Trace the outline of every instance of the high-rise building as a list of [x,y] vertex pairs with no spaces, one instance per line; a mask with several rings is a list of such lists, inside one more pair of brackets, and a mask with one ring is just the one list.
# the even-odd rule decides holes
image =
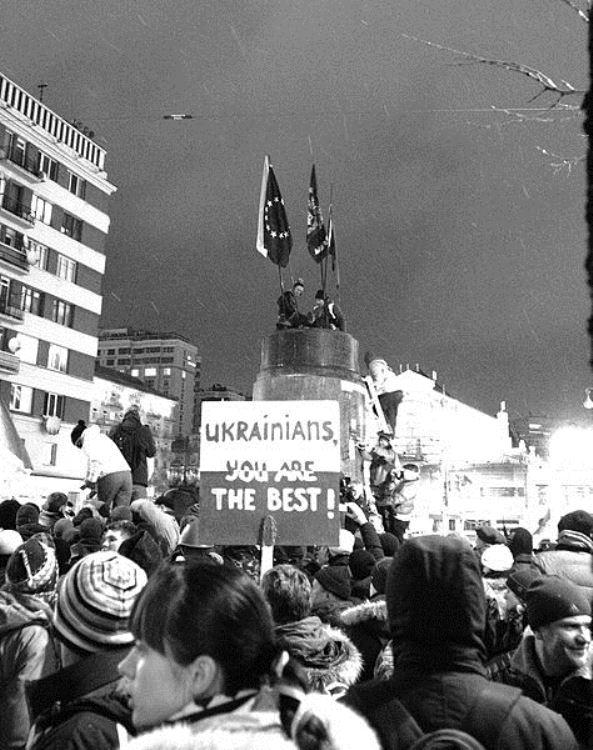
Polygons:
[[194,420],[193,429],[194,433],[199,434],[201,421],[201,404],[205,401],[242,401],[251,400],[251,396],[246,395],[234,388],[216,383],[208,389],[199,388],[199,381],[196,382],[194,401]]
[[201,360],[197,355],[197,347],[185,337],[173,332],[152,332],[127,328],[102,329],[99,334],[98,361],[101,366],[114,369],[140,379],[150,387],[163,394],[177,399],[178,403],[175,431],[177,435],[186,436],[192,433],[194,406],[194,391],[196,379],[199,383]]
[[104,150],[93,139],[93,133],[67,121],[5,76],[0,75],[0,396],[8,405],[18,432],[32,460],[33,471],[48,488],[47,478],[75,481],[81,474],[82,457],[69,441],[69,432],[79,418],[89,419],[89,389],[94,374],[98,328],[102,302],[101,285],[105,267],[105,245],[110,222],[107,212],[108,197],[117,189],[106,179]]

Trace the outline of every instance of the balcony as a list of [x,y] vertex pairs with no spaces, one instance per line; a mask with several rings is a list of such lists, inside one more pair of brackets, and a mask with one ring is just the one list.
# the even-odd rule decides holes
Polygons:
[[31,205],[26,205],[10,196],[5,194],[2,200],[1,208],[10,214],[13,219],[15,218],[22,222],[25,226],[29,227],[33,225],[35,221],[35,217],[31,210]]
[[20,364],[20,360],[18,356],[9,352],[0,350],[0,373],[15,374],[19,372]]
[[9,304],[7,299],[0,299],[0,319],[8,319],[9,321],[14,323],[15,321],[22,322],[24,318],[24,312],[20,308],[13,305]]
[[29,272],[29,265],[25,251],[22,249],[18,249],[0,242],[0,265],[7,264],[13,268],[15,267],[22,271]]
[[44,179],[44,175],[40,172],[38,167],[37,158],[33,159],[23,151],[15,148],[10,149],[0,148],[0,161],[7,167],[14,169],[14,173],[28,182],[37,183]]

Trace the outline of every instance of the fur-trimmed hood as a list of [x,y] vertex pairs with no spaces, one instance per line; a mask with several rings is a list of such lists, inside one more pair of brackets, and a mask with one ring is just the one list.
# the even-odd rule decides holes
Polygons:
[[276,634],[280,644],[304,669],[307,675],[311,689],[321,692],[325,692],[337,686],[349,687],[355,683],[360,675],[363,667],[361,654],[347,635],[340,630],[321,622],[318,617],[312,616],[303,620],[276,627]]
[[373,620],[383,623],[387,623],[387,608],[385,599],[383,598],[364,602],[351,607],[341,612],[340,619],[345,626],[351,626],[356,625]]

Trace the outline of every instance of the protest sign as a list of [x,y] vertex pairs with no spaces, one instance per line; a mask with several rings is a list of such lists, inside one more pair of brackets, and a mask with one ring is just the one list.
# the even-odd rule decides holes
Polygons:
[[334,401],[254,401],[250,402],[203,402],[200,441],[200,536],[204,543],[231,545],[260,543],[261,524],[266,515],[273,518],[277,529],[276,544],[289,545],[337,544],[339,535],[340,421],[338,403]]

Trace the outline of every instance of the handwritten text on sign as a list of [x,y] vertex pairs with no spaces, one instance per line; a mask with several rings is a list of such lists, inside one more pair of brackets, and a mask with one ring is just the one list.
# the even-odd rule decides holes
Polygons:
[[335,401],[284,401],[280,402],[203,402],[201,441],[201,517],[200,532],[204,542],[223,544],[253,544],[258,542],[261,522],[266,515],[273,515],[278,529],[277,544],[328,544],[337,542],[338,530],[337,509],[340,466],[339,431],[339,407]]

